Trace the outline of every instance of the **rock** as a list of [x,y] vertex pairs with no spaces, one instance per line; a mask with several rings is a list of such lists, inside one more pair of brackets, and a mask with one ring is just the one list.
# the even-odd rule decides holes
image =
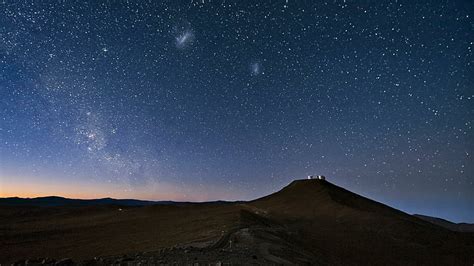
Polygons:
[[41,264],[42,260],[43,259],[28,259],[27,261],[26,259],[25,265],[37,265]]
[[12,265],[15,266],[19,266],[26,265],[26,260],[20,260],[18,261],[13,263]]
[[74,263],[72,259],[68,258],[65,258],[60,260],[55,263],[56,266],[67,266],[74,265]]
[[97,260],[93,259],[88,259],[90,260],[86,260],[81,263],[81,265],[86,266],[90,266],[97,265]]
[[117,264],[123,265],[127,265],[129,262],[133,262],[134,260],[133,258],[129,257],[123,257],[118,259],[114,262]]
[[57,261],[55,260],[50,258],[46,258],[44,259],[43,259],[41,263],[44,265],[55,265],[53,264]]

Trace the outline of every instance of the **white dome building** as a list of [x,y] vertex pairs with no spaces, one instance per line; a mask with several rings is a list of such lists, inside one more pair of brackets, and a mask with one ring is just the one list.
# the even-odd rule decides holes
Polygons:
[[314,176],[315,175],[309,175],[307,179],[313,179],[326,180],[326,177],[322,175],[318,175]]

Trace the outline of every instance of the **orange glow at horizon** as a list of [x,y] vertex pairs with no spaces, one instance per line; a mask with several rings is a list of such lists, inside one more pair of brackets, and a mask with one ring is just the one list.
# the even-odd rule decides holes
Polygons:
[[[26,177],[10,177],[0,176],[0,197],[13,197],[30,198],[50,196],[57,196],[78,199],[93,199],[109,197],[119,199],[161,200],[184,201],[196,201],[223,200],[228,199],[228,195],[218,191],[218,189],[199,191],[192,189],[190,190],[164,183],[156,183],[137,188],[132,188],[126,184],[88,182],[84,181],[78,182],[77,180],[67,182],[61,179],[34,177],[36,178]],[[214,195],[210,195],[208,191],[215,191]],[[185,194],[183,191],[189,191]]]
[[112,184],[108,185],[94,182],[67,182],[55,180],[51,180],[24,178],[10,178],[0,177],[0,197],[16,197],[31,198],[49,196],[59,196],[68,198],[83,199],[106,198],[106,197],[117,198],[130,198],[148,200],[179,200],[181,195],[173,193],[165,193],[156,190],[154,191],[125,189],[117,184]]

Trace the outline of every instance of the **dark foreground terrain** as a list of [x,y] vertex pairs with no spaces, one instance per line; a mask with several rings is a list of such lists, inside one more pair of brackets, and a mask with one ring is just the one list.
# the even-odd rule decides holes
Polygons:
[[278,192],[253,201],[233,203],[167,204],[140,206],[118,206],[112,205],[37,207],[25,206],[0,206],[0,263],[67,265],[73,263],[87,265],[117,264],[130,265],[291,265],[474,265],[474,233],[453,231],[399,211],[355,194],[322,180],[299,180],[292,183]]

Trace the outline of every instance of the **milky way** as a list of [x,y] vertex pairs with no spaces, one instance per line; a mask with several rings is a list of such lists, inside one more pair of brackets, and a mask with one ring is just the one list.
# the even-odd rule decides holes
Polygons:
[[34,196],[51,194],[82,197],[117,197],[183,200],[250,199],[273,192],[295,179],[321,174],[338,185],[406,211],[438,216],[458,221],[474,221],[473,105],[473,1],[421,2],[377,1],[370,4],[347,1],[282,1],[251,2],[247,1],[126,1],[120,2],[84,1],[76,3],[65,1],[1,2],[0,10],[0,196]]

